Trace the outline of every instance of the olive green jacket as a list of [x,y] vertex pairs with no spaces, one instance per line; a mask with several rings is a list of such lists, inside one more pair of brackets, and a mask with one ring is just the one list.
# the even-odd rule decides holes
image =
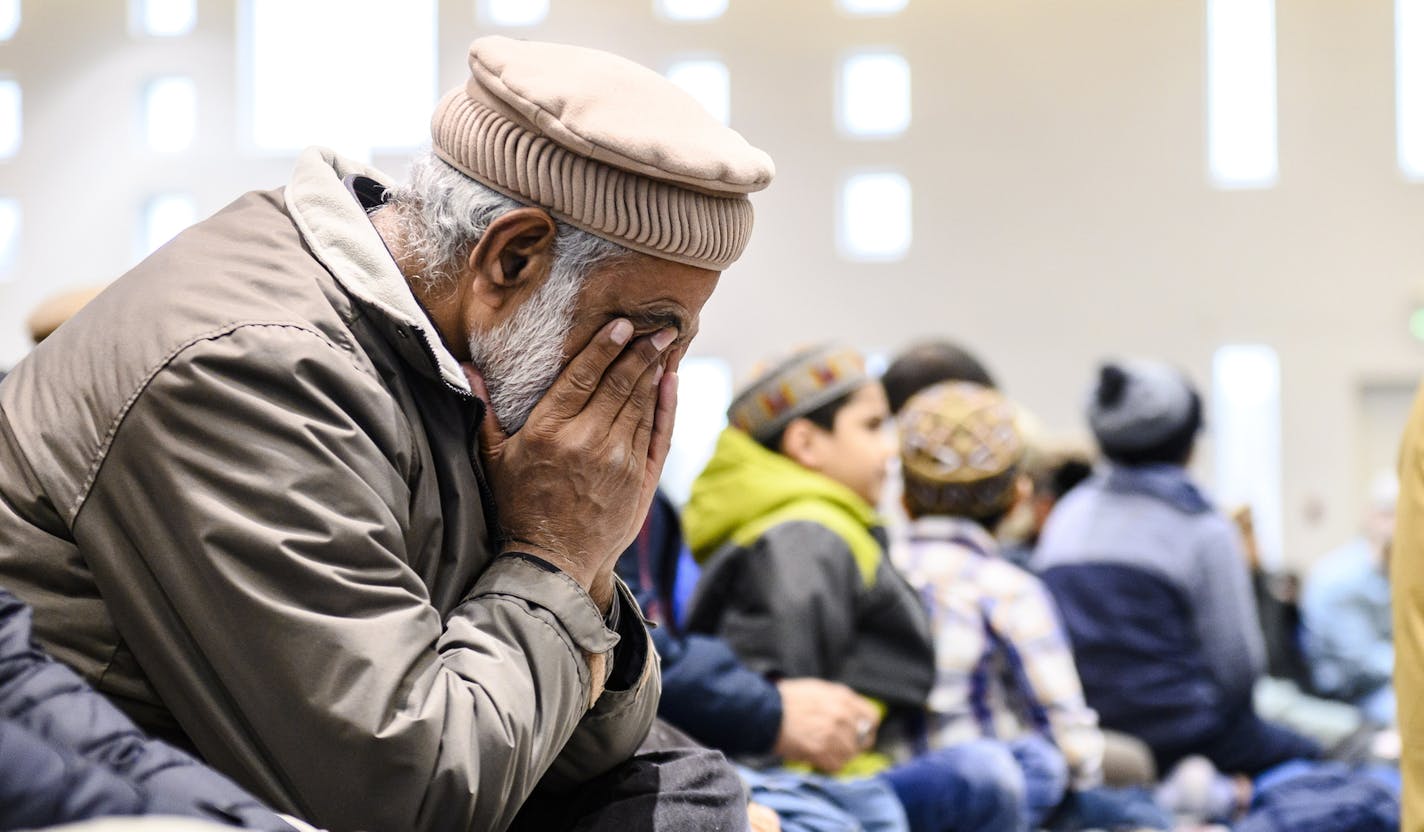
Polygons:
[[[660,683],[636,604],[621,593],[622,626],[615,632],[573,579],[533,558],[499,557],[475,443],[480,407],[343,177],[381,175],[315,150],[305,152],[287,189],[247,194],[140,263],[29,356],[0,387],[0,582],[32,605],[42,642],[153,732],[191,748],[279,808],[331,828],[398,832],[505,828],[535,785],[558,790],[605,772],[634,753],[653,720]],[[590,666],[620,669],[619,679],[591,678]],[[614,655],[620,632],[635,634]]]

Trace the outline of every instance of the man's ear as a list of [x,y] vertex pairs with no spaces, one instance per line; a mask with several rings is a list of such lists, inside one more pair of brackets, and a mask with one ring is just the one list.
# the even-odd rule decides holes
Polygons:
[[493,220],[469,254],[466,265],[468,272],[487,281],[490,287],[515,290],[538,286],[551,269],[557,227],[551,216],[540,208],[524,207],[503,214]]
[[823,452],[823,430],[807,419],[798,417],[792,420],[785,428],[781,443],[781,453],[806,468],[819,471],[821,467]]

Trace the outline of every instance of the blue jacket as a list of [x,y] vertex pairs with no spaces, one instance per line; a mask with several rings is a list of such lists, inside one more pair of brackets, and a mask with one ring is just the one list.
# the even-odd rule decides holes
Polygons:
[[1227,730],[1234,718],[1251,708],[1252,690],[1264,667],[1265,655],[1250,579],[1237,532],[1225,515],[1213,509],[1182,468],[1174,466],[1109,467],[1071,491],[1054,510],[1041,538],[1035,561],[1058,604],[1071,638],[1089,704],[1099,712],[1103,726],[1139,736],[1155,749],[1187,748]]
[[719,637],[678,632],[677,620],[688,585],[687,572],[697,569],[686,550],[676,510],[663,494],[658,494],[641,534],[621,558],[616,568],[656,627],[650,633],[662,661],[662,694],[658,710],[659,716],[706,745],[732,755],[764,755],[771,752],[779,733],[782,716],[781,697],[774,685],[763,676],[748,669]]
[[290,826],[229,780],[176,749],[145,736],[131,721],[69,669],[43,653],[31,638],[31,610],[13,596],[0,589],[0,830],[40,828],[102,816],[159,815],[187,816],[241,828],[291,832]]
[[1305,628],[1307,654],[1311,665],[1315,689],[1324,695],[1348,701],[1357,701],[1392,683],[1394,662],[1393,627],[1389,578],[1371,544],[1361,537],[1329,554],[1315,565],[1304,584],[1301,605]]

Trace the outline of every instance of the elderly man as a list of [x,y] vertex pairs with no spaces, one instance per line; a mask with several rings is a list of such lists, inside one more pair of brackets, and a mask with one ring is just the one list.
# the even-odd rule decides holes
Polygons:
[[753,221],[748,195],[770,182],[771,161],[654,72],[597,50],[486,37],[470,47],[471,80],[445,97],[433,117],[434,152],[415,161],[409,185],[392,188],[379,173],[314,149],[304,153],[287,188],[245,195],[141,263],[37,349],[0,388],[0,581],[34,606],[40,639],[151,731],[189,747],[278,807],[333,829],[420,830],[532,827],[730,829],[746,825],[745,802],[716,753],[656,747],[634,756],[652,724],[660,684],[639,611],[612,571],[646,514],[669,443],[678,362],[720,273],[743,252]]

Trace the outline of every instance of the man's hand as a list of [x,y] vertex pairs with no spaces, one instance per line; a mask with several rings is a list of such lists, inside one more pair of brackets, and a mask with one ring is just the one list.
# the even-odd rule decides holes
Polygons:
[[[550,561],[585,587],[602,610],[611,602],[613,566],[621,552],[633,542],[649,509],[670,445],[676,401],[676,373],[664,372],[667,349],[678,335],[672,328],[632,340],[633,324],[621,318],[604,327],[568,365],[540,401],[520,431],[506,435],[489,409],[480,427],[482,457],[498,509],[506,550],[528,553]],[[477,395],[487,398],[482,379],[467,370]]]
[[748,803],[748,818],[752,832],[780,832],[781,828],[780,819],[776,812],[765,806],[755,803]]
[[806,763],[823,772],[832,773],[841,769],[858,753],[873,746],[880,718],[874,705],[844,685],[811,678],[781,680],[777,685],[782,701],[782,725],[774,751],[785,760]]

